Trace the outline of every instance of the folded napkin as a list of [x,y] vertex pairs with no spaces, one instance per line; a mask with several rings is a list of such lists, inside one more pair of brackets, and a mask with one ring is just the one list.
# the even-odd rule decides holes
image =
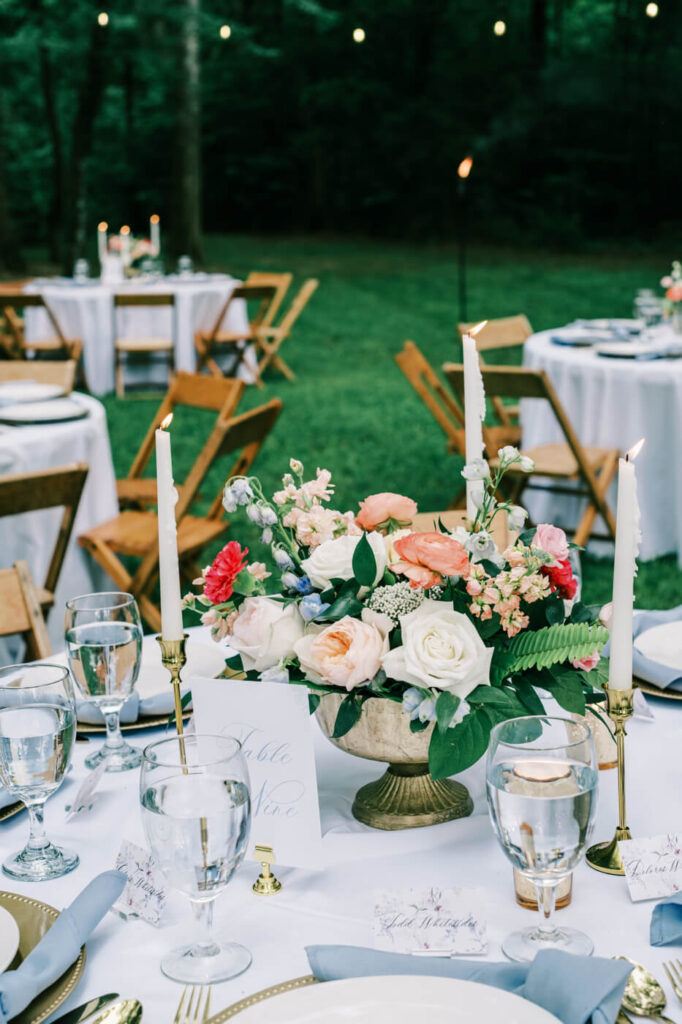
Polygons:
[[43,938],[17,969],[0,974],[0,1024],[5,1024],[29,1005],[36,996],[57,980],[76,959],[82,946],[99,922],[122,892],[126,882],[126,876],[117,871],[107,871],[95,877],[58,918]]
[[[123,706],[120,715],[120,722],[125,724],[137,721],[139,717],[146,717],[172,713],[174,709],[174,702],[173,689],[169,684],[166,691],[142,699],[134,690]],[[79,723],[92,724],[104,724],[104,716],[101,710],[89,702],[77,700],[77,718]],[[183,695],[189,691],[189,687],[180,690]]]
[[[635,642],[633,646],[633,674],[638,678],[664,689],[678,690],[682,691],[682,670],[669,667],[647,657],[638,650]],[[682,604],[677,607],[663,611],[643,611],[635,614],[633,625],[633,635],[635,639],[647,630],[661,624],[679,621],[682,632]],[[603,656],[608,656],[610,644],[608,642],[603,651]]]
[[650,928],[650,941],[651,945],[659,946],[674,943],[682,946],[682,891],[666,900],[659,903],[654,907]]
[[627,962],[593,957],[579,957],[559,951],[541,950],[531,964],[477,962],[442,958],[429,959],[350,946],[315,946],[305,948],[314,976],[322,981],[377,975],[409,974],[458,978],[486,984],[512,992],[542,1007],[567,1024],[613,1024],[618,1014],[626,981],[632,968]]
[[0,785],[0,810],[12,804],[17,802],[17,798],[15,794],[11,794],[4,786]]

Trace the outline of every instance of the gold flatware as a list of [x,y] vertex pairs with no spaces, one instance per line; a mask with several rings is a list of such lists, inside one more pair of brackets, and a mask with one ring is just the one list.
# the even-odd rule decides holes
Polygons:
[[210,1005],[212,986],[205,988],[206,994],[204,1003],[202,1008],[202,990],[204,986],[199,985],[190,987],[185,986],[172,1024],[205,1024],[209,1019]]
[[119,998],[119,993],[110,993],[95,998],[54,1019],[50,1024],[80,1024],[112,1001]]
[[142,1005],[138,1000],[134,999],[119,1001],[109,1006],[101,1013],[92,1019],[88,1024],[138,1024],[142,1019]]
[[666,996],[661,986],[649,971],[640,964],[626,957],[616,957],[632,964],[633,968],[625,987],[622,1004],[626,1010],[639,1016],[645,1016],[669,1024],[675,1024],[668,1018],[662,1015],[666,1005]]
[[682,1002],[682,963],[679,959],[675,961],[664,962],[663,966],[670,981],[672,987],[679,1001]]

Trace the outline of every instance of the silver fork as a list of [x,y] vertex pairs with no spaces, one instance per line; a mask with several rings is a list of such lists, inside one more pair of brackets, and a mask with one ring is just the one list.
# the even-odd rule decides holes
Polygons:
[[679,1001],[682,1003],[682,963],[678,958],[677,962],[672,960],[668,963],[664,962],[663,966],[670,981],[672,987]]
[[[199,985],[195,986],[185,986],[172,1024],[204,1024],[209,1018],[212,986],[205,987]],[[206,994],[202,1008],[202,992],[205,988]]]

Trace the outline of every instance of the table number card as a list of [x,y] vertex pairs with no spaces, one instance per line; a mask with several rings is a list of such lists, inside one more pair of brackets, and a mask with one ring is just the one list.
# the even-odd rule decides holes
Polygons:
[[90,811],[93,807],[96,801],[97,796],[95,792],[106,771],[106,761],[102,761],[94,770],[90,771],[78,790],[71,804],[65,806],[67,812],[66,819],[67,823],[75,817]]
[[376,948],[393,952],[426,955],[485,954],[487,950],[486,922],[481,916],[482,894],[476,889],[425,887],[404,889],[384,889],[375,891],[374,936]]
[[682,835],[677,833],[669,833],[660,836],[620,841],[619,846],[631,899],[635,901],[660,898],[670,896],[682,891]]
[[305,687],[272,682],[199,678],[191,679],[192,698],[197,732],[211,732],[234,736],[242,743],[249,770],[252,806],[252,821],[248,857],[257,860],[253,853],[255,843],[273,847],[277,863],[295,867],[318,868],[322,866],[321,828],[312,732],[308,704],[308,695]]
[[122,844],[116,859],[115,868],[127,875],[128,880],[119,898],[111,909],[124,918],[136,917],[140,918],[155,926],[159,925],[167,899],[167,892],[163,876],[150,853],[146,850],[129,841],[125,840]]

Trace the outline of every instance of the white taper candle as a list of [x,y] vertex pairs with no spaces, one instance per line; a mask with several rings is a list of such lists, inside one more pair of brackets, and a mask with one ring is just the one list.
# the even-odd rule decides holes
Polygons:
[[178,497],[174,484],[173,477],[170,434],[167,429],[173,417],[169,415],[155,432],[156,453],[159,560],[162,629],[162,639],[167,640],[177,640],[183,637],[182,604],[181,600],[175,507]]
[[637,571],[636,559],[641,538],[639,510],[634,459],[641,449],[643,440],[629,451],[625,458],[619,461],[616,535],[614,561],[612,617],[610,639],[609,688],[615,690],[632,689],[632,654],[633,632],[634,578]]
[[[480,367],[475,335],[488,321],[484,321],[462,337],[463,351],[465,418],[465,448],[467,464],[483,457],[483,447],[482,424],[485,418],[485,392]],[[484,483],[480,480],[466,480],[467,516],[473,522],[483,497]]]

